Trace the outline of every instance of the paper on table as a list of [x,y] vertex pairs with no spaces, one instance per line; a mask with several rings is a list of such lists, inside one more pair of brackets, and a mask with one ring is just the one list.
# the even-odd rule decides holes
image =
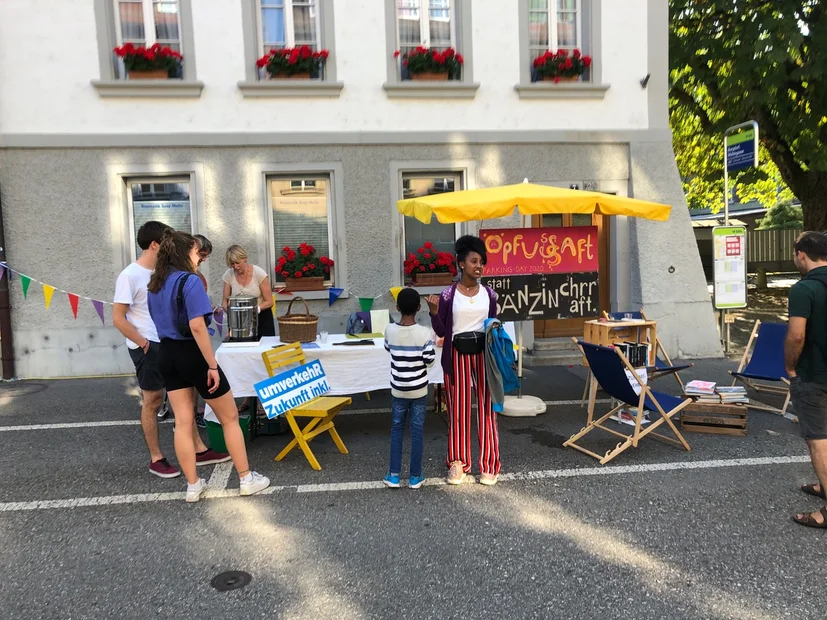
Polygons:
[[389,310],[372,310],[370,314],[371,316],[371,332],[384,335],[385,329],[388,325],[390,321]]
[[253,342],[228,342],[222,343],[221,347],[232,348],[256,348],[260,346],[260,342],[251,341]]

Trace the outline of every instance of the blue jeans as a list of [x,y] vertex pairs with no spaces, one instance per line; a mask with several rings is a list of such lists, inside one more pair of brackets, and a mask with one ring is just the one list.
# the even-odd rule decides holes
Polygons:
[[423,433],[427,396],[415,399],[407,399],[392,397],[392,419],[389,473],[397,474],[401,473],[401,464],[402,448],[405,430],[405,420],[409,413],[411,432],[411,451],[410,476],[422,476],[422,462],[424,446]]

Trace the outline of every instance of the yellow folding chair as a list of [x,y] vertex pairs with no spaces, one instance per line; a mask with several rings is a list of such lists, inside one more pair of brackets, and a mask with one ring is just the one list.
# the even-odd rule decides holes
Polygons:
[[[280,461],[295,448],[299,447],[314,470],[321,470],[321,466],[309,446],[310,440],[323,433],[328,432],[341,454],[349,454],[336,429],[333,420],[344,407],[353,403],[350,397],[335,397],[321,396],[288,411],[284,415],[294,436],[293,440],[275,457],[275,461]],[[261,354],[269,376],[275,376],[277,370],[306,363],[305,355],[299,342],[277,347]],[[313,418],[303,429],[298,426],[297,418]]]

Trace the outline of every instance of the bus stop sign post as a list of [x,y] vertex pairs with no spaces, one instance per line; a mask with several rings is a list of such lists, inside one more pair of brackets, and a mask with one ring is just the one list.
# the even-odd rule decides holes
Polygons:
[[[728,128],[724,134],[724,226],[729,226],[729,173],[751,167],[758,168],[758,150],[759,128],[756,121],[749,121]],[[725,350],[728,354],[730,348],[730,323],[727,319],[727,309],[721,309],[721,332],[725,342]],[[717,282],[712,285],[717,288]]]

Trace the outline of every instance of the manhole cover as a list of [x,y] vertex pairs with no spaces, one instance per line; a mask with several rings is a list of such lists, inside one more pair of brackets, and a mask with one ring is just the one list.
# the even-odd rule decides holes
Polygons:
[[211,581],[211,586],[219,591],[228,591],[243,588],[251,582],[252,578],[250,574],[240,571],[229,571],[216,575]]
[[44,390],[48,387],[44,384],[18,381],[12,381],[8,382],[0,382],[0,396],[8,398],[15,398],[35,394]]

